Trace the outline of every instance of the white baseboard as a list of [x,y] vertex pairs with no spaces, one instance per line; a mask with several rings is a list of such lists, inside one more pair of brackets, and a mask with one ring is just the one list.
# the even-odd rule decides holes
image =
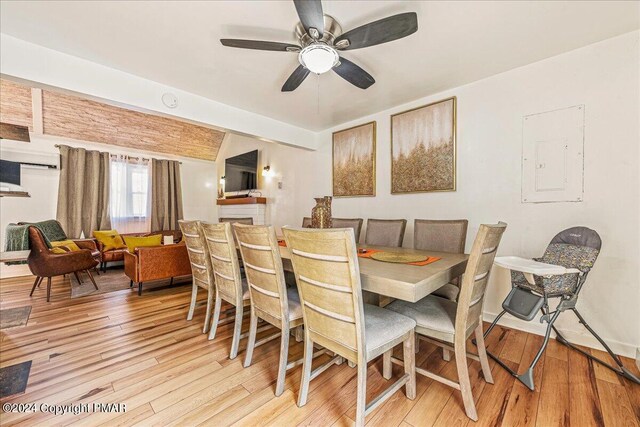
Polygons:
[[[520,330],[538,335],[544,335],[546,331],[546,323],[542,324],[535,320],[529,322],[521,320],[507,314],[505,314],[497,324],[507,327]],[[582,332],[574,331],[558,328],[565,338],[572,343],[600,350],[604,350],[598,341],[587,331]],[[602,337],[610,348],[617,354],[623,356],[635,359],[638,365],[640,362],[640,350],[636,345],[620,342]],[[488,322],[492,322],[497,317],[496,313],[483,312],[483,319]],[[555,338],[555,333],[552,331],[551,337]]]
[[635,355],[636,361],[636,365],[639,370],[640,370],[640,348],[636,348],[636,357]]

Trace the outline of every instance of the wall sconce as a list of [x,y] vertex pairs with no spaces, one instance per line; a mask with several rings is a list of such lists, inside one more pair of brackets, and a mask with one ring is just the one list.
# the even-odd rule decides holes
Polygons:
[[265,177],[269,177],[273,176],[273,172],[271,171],[270,166],[265,166],[262,171],[262,176]]
[[220,181],[219,181],[221,185],[224,185],[225,183],[225,176],[221,176]]

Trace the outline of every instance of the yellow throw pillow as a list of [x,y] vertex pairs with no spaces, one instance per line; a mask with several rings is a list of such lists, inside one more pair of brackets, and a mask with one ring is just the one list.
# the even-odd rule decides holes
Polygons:
[[115,249],[119,249],[127,247],[125,243],[122,238],[116,230],[104,230],[100,231],[93,231],[93,236],[104,246],[103,251],[106,251]]
[[[77,245],[76,243],[71,240],[65,240],[63,241],[59,241],[51,242],[52,247],[55,248],[59,248],[64,251],[65,250],[60,247],[66,247],[71,251],[77,251],[81,250]],[[62,253],[60,252],[53,252],[56,253]]]
[[143,237],[133,236],[125,236],[124,239],[130,253],[134,253],[135,249],[140,247],[144,247],[159,246],[162,244],[162,233],[157,235],[147,236]]
[[68,252],[61,247],[52,247],[54,248],[50,249],[50,252],[54,254],[64,254]]

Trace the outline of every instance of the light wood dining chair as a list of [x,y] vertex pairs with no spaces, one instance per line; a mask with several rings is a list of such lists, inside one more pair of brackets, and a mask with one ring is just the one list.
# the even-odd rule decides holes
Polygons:
[[405,219],[368,219],[365,237],[365,244],[375,246],[401,247],[404,237],[407,220]]
[[[457,303],[446,299],[430,295],[415,303],[398,300],[387,306],[388,309],[412,318],[417,322],[416,330],[419,339],[424,339],[446,349],[454,351],[459,382],[453,381],[421,368],[416,368],[417,373],[448,385],[461,391],[465,411],[468,417],[477,422],[478,418],[468,372],[467,357],[479,360],[486,383],[494,383],[488,361],[483,335],[482,317],[484,297],[494,259],[500,242],[507,225],[501,222],[494,225],[481,225],[473,245],[462,281],[460,296]],[[475,336],[478,354],[466,353],[466,341],[473,333]],[[403,363],[389,355],[385,355],[383,363],[383,371],[391,373],[392,362]]]
[[241,331],[243,318],[243,308],[250,303],[249,293],[246,278],[242,280],[236,247],[230,223],[220,223],[216,224],[201,222],[201,227],[207,246],[213,271],[216,293],[212,324],[208,339],[214,339],[219,321],[222,299],[235,307],[235,316],[234,331],[230,353],[230,359],[234,359],[237,355],[240,339],[243,338]]
[[[357,390],[356,425],[363,426],[366,415],[382,403],[404,385],[408,399],[414,399],[416,394],[415,376],[414,332],[415,320],[377,306],[363,304],[354,230],[350,229],[323,230],[282,228],[291,256],[301,301],[305,327],[304,340],[304,363],[298,402],[298,407],[306,404],[310,381],[327,369],[328,364],[322,365],[313,370],[311,357],[315,343],[357,365]],[[404,348],[405,374],[366,406],[367,363],[384,353],[390,354],[394,346],[402,343]],[[391,378],[390,371],[384,375],[387,380]]]
[[204,237],[201,230],[200,221],[179,220],[179,224],[187,249],[191,266],[192,274],[192,292],[191,301],[188,313],[187,319],[192,321],[197,301],[197,293],[199,288],[203,289],[207,291],[207,304],[204,322],[203,333],[208,332],[210,324],[211,311],[214,297],[215,289],[213,270]]
[[303,324],[302,310],[297,288],[286,286],[279,248],[273,226],[252,226],[240,224],[234,224],[233,226],[244,264],[251,301],[251,314],[249,336],[244,366],[250,366],[254,347],[262,342],[256,343],[257,324],[259,318],[280,329],[281,338],[280,355],[275,395],[280,396],[284,390],[286,371],[300,364],[302,360],[287,363],[290,331]]
[[360,241],[360,236],[362,228],[363,222],[363,218],[332,218],[332,228],[353,228],[354,232],[356,244]]
[[[452,220],[442,220],[414,219],[414,248],[419,250],[454,253],[464,253],[466,242],[468,224],[468,220],[464,219]],[[449,299],[455,301],[459,294],[458,279],[454,279],[452,282],[445,285],[431,294]]]

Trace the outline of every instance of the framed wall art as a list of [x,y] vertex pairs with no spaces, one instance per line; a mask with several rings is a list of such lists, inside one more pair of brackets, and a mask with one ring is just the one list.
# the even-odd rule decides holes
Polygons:
[[341,197],[375,196],[376,184],[375,158],[376,154],[376,121],[339,131],[333,133],[333,197]]
[[391,194],[397,194],[423,192],[456,191],[456,98],[452,97],[430,104],[396,114],[391,116]]

